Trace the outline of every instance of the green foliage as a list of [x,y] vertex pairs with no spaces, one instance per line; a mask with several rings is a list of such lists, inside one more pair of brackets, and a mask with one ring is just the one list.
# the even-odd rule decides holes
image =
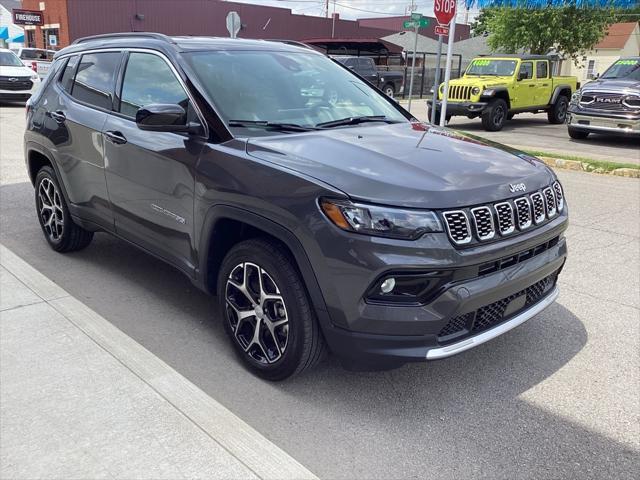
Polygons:
[[605,36],[607,27],[616,21],[613,10],[583,8],[575,6],[536,9],[518,8],[492,8],[483,10],[471,26],[474,35],[488,35],[488,43],[492,49],[509,53],[517,53],[524,50],[534,54],[547,54],[553,47],[559,53],[579,64],[586,51],[590,50]]

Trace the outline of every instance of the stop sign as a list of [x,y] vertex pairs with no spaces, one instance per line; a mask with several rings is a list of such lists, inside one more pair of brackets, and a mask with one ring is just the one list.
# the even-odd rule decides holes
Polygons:
[[439,24],[444,25],[448,25],[456,14],[456,0],[434,0],[434,13],[437,20]]

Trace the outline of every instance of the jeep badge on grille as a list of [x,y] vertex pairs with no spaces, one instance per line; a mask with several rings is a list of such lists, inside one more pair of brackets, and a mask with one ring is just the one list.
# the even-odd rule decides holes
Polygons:
[[526,185],[523,183],[519,183],[517,184],[509,184],[510,191],[513,193],[518,192],[525,192],[526,190]]

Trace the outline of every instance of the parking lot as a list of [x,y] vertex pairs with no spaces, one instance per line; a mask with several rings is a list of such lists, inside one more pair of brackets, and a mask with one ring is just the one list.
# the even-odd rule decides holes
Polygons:
[[[640,180],[559,170],[571,213],[571,225],[567,233],[570,255],[559,283],[561,292],[558,302],[514,331],[479,347],[452,358],[427,364],[415,364],[387,372],[357,373],[345,371],[331,358],[306,375],[281,383],[268,383],[251,375],[237,362],[214,308],[214,300],[195,289],[187,278],[165,264],[106,234],[98,234],[87,250],[67,255],[54,254],[46,244],[34,213],[33,188],[26,177],[22,155],[23,106],[0,106],[0,242],[201,388],[321,478],[505,478],[635,478],[640,464],[640,221]],[[614,139],[596,152],[623,162],[637,160],[637,149]],[[524,133],[508,126],[500,135],[530,135],[526,129],[538,124],[523,118]],[[541,148],[555,151],[556,137],[537,133]],[[465,121],[451,125],[482,135],[478,121]],[[584,152],[597,150],[587,143]]]
[[[566,125],[553,125],[548,122],[546,112],[536,114],[530,113],[517,114],[512,120],[507,122],[502,130],[497,132],[489,132],[484,130],[479,118],[471,119],[461,116],[453,117],[447,126],[505,144],[530,151],[539,151],[579,157],[584,157],[599,160],[640,164],[640,141],[636,138],[592,134],[585,140],[576,140],[569,138]],[[414,100],[412,104],[412,113],[422,120],[426,120],[427,116],[426,100]],[[406,107],[408,102],[402,101],[401,103]]]

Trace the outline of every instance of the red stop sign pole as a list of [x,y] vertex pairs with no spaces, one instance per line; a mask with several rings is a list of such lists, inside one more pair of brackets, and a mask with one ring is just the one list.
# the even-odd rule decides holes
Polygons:
[[[447,54],[443,95],[440,111],[440,118],[439,125],[444,128],[446,119],[448,92],[451,70],[451,61],[455,32],[456,0],[434,0],[434,13],[436,18],[440,24],[445,25],[450,24],[450,30],[448,38]],[[436,104],[435,100],[432,109],[436,111]]]

